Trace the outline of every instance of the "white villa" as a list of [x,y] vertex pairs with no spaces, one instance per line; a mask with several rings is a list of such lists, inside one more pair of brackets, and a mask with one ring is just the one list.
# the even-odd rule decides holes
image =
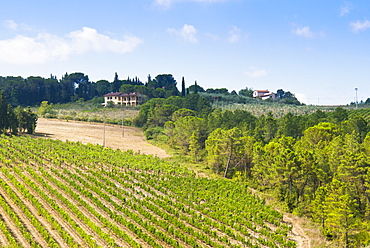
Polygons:
[[110,102],[110,101],[117,105],[128,106],[135,106],[139,105],[143,102],[145,97],[143,94],[135,92],[131,93],[125,93],[118,92],[114,93],[109,93],[104,95],[104,106],[107,106],[108,102]]
[[268,99],[272,99],[272,100],[276,99],[276,93],[272,92],[271,92],[268,90],[254,90],[253,95],[254,98],[260,98],[264,100]]

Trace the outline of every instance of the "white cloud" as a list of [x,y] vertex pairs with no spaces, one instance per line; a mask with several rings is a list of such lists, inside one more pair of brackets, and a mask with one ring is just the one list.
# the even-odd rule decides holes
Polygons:
[[233,26],[229,32],[229,35],[228,39],[229,43],[235,43],[239,42],[241,37],[242,33],[241,29],[237,28],[239,27]]
[[353,7],[351,3],[350,2],[346,2],[340,6],[340,16],[343,16],[349,13]]
[[267,71],[265,69],[261,69],[254,67],[249,67],[249,71],[245,72],[243,72],[244,75],[255,78],[260,77],[267,75]]
[[95,29],[84,27],[80,30],[74,31],[63,37],[61,37],[47,33],[41,33],[34,37],[19,35],[12,39],[4,40],[0,40],[0,61],[15,64],[26,64],[43,63],[57,59],[61,60],[66,59],[71,55],[76,54],[83,54],[91,51],[96,52],[100,52],[125,53],[133,51],[143,41],[139,38],[134,36],[127,36],[122,40],[113,39],[105,35],[98,33]]
[[4,22],[2,23],[5,28],[12,30],[17,30],[21,29],[27,31],[31,31],[32,29],[29,25],[22,23],[19,24],[12,20],[4,20],[6,21],[2,21]]
[[295,35],[307,38],[315,38],[315,34],[310,30],[310,27],[306,26],[301,28],[296,28],[293,32]]
[[3,22],[3,26],[7,28],[12,30],[16,30],[17,29],[19,25],[12,20],[6,20]]
[[199,2],[211,4],[212,3],[219,2],[223,2],[228,0],[154,0],[154,5],[155,5],[163,7],[168,8],[174,3],[179,2]]
[[182,28],[178,30],[171,28],[167,29],[167,31],[181,37],[183,39],[187,42],[194,43],[195,43],[198,41],[196,35],[197,31],[195,27],[191,25],[185,24]]
[[358,20],[356,22],[352,22],[351,21],[350,26],[353,32],[358,33],[356,32],[362,31],[366,29],[370,28],[370,21],[366,20],[362,21],[362,22]]

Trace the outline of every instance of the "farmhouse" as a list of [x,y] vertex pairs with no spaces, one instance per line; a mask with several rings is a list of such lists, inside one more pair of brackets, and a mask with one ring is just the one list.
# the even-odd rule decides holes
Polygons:
[[254,90],[253,95],[254,98],[260,98],[264,100],[269,99],[276,99],[276,93],[271,92],[268,90]]
[[109,93],[104,95],[104,106],[106,106],[110,101],[117,105],[128,106],[135,106],[139,105],[143,102],[145,97],[143,94],[137,92],[129,93],[125,93],[118,92],[114,93]]

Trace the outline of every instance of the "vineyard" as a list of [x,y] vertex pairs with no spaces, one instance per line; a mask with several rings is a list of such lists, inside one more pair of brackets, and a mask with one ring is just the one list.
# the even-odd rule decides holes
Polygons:
[[306,105],[302,106],[283,104],[267,102],[260,101],[262,102],[250,104],[223,103],[223,102],[213,104],[213,108],[224,110],[244,110],[249,112],[253,115],[258,117],[262,115],[266,115],[270,111],[275,118],[279,118],[289,113],[296,115],[302,115],[314,113],[318,110],[325,111],[323,112],[329,111],[333,111],[336,107],[317,106],[313,105]]
[[362,108],[358,109],[352,110],[349,112],[349,116],[352,118],[356,116],[358,116],[362,117],[365,121],[369,123],[370,121],[370,108]]
[[282,214],[276,211],[262,200],[248,191],[245,184],[223,179],[218,180],[196,177],[191,171],[178,165],[164,161],[156,157],[109,149],[101,146],[26,137],[10,137],[2,135],[0,141],[0,246],[11,247],[296,247],[296,243],[289,239],[290,227],[282,221]]

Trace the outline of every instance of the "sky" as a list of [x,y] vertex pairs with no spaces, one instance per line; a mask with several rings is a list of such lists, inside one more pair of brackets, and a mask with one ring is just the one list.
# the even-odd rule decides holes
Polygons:
[[153,77],[160,74],[172,74],[180,87],[183,76],[187,87],[196,83],[204,88],[227,88],[230,92],[248,88],[256,90],[269,90],[275,92],[279,89],[292,92],[302,103],[316,105],[331,105],[346,104],[357,101],[365,100],[370,97],[370,5],[367,0],[350,1],[318,0],[302,1],[282,0],[106,0],[2,0],[0,4],[0,76],[39,76],[47,78],[53,73],[59,80],[65,73],[82,72],[89,76],[90,80],[95,82],[102,79],[113,81],[116,71],[120,79],[137,77],[145,83],[149,74]]

